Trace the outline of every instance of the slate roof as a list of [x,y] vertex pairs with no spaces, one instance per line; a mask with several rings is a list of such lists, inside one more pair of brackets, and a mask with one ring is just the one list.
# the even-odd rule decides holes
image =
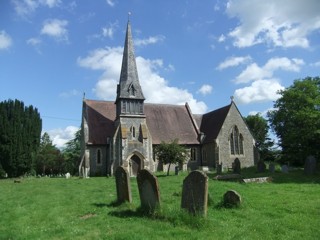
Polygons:
[[200,127],[200,132],[202,132],[205,134],[205,138],[203,142],[204,143],[208,143],[213,141],[217,138],[221,128],[228,113],[230,109],[232,102],[231,104],[213,111],[207,113],[203,115],[202,115]]
[[[144,107],[146,117],[147,125],[152,137],[153,144],[159,144],[163,141],[171,141],[178,138],[180,144],[199,144],[197,132],[194,127],[186,106],[182,105],[177,105],[157,104],[145,103]],[[107,137],[113,137],[115,130],[114,120],[116,119],[116,106],[113,101],[106,101],[84,100],[84,104],[87,111],[87,121],[89,129],[89,142],[93,144],[106,144],[107,140]]]
[[[120,75],[120,79],[117,91],[117,100],[120,98],[132,98],[144,100],[145,99],[140,85],[139,80],[135,57],[134,53],[134,49],[131,31],[131,26],[128,20],[125,41],[123,54],[121,71]],[[130,92],[130,88],[134,88],[135,93],[133,96]]]

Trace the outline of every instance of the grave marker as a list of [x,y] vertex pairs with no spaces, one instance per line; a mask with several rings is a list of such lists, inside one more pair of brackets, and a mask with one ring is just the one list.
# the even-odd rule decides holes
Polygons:
[[193,171],[184,179],[183,184],[181,207],[187,210],[192,214],[194,215],[199,214],[205,216],[206,216],[207,212],[208,192],[208,178],[205,173],[204,173],[200,171],[196,170],[194,171]]
[[160,195],[158,181],[156,177],[150,171],[146,169],[143,169],[138,172],[137,179],[141,204],[141,208],[146,211],[150,213],[153,213],[157,207],[160,207]]
[[116,184],[117,198],[117,202],[120,203],[126,202],[126,201],[130,203],[132,202],[131,190],[130,185],[129,173],[128,172],[124,167],[120,166],[116,168],[115,175]]
[[316,170],[317,162],[315,157],[311,155],[307,157],[305,162],[304,169],[304,173],[308,175],[312,175],[315,174]]

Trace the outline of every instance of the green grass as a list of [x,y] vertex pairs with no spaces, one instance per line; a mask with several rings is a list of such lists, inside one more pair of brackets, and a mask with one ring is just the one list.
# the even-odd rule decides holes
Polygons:
[[[305,176],[301,170],[296,170],[288,174],[283,174],[279,172],[272,174],[273,182],[260,184],[256,183],[243,184],[235,182],[225,182],[212,180],[213,175],[209,175],[209,199],[208,214],[207,218],[191,216],[180,209],[182,182],[187,173],[176,176],[166,176],[158,174],[162,207],[152,216],[145,215],[138,210],[140,204],[136,180],[132,177],[131,182],[133,204],[126,203],[119,206],[113,204],[116,199],[115,179],[102,177],[86,179],[73,178],[69,179],[47,178],[23,178],[20,183],[15,183],[12,179],[0,180],[0,239],[309,239],[319,239],[320,233],[320,176]],[[220,207],[223,194],[230,189],[235,190],[241,194],[243,202],[240,208],[229,209]],[[257,177],[270,175],[269,173],[257,174],[251,169],[245,169],[242,174],[246,177]]]

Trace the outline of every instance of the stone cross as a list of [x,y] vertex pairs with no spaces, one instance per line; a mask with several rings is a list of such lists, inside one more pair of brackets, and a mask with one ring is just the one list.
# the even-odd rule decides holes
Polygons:
[[181,208],[185,209],[190,213],[194,215],[198,214],[201,215],[206,216],[207,212],[208,192],[208,178],[206,174],[201,171],[195,170],[197,171],[193,171],[184,179],[183,184],[182,197],[181,204]]
[[146,169],[143,169],[138,172],[137,179],[141,205],[141,208],[151,214],[155,212],[156,208],[160,207],[160,195],[158,181],[157,177],[153,175],[150,171]]
[[130,185],[130,180],[128,171],[123,167],[122,166],[118,166],[115,172],[116,187],[117,193],[117,202],[120,203],[126,202],[126,201],[130,203],[132,202],[131,190]]

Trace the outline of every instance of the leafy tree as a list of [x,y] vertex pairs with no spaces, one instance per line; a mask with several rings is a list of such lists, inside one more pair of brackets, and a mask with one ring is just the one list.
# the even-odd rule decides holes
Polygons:
[[64,160],[62,155],[61,154],[59,149],[53,145],[49,135],[46,131],[42,136],[39,151],[37,155],[36,161],[35,166],[36,164],[36,172],[39,174],[54,174],[63,173],[64,171]]
[[248,126],[256,141],[255,145],[259,151],[260,155],[260,159],[264,161],[265,160],[273,160],[272,152],[271,148],[274,144],[268,136],[269,127],[268,125],[268,121],[259,114],[255,114],[257,115],[250,115],[244,118],[245,121]]
[[66,171],[71,173],[73,175],[77,173],[78,171],[78,167],[80,163],[81,145],[81,129],[80,129],[75,133],[75,137],[66,143],[66,147],[63,151],[63,155],[65,160],[65,167]]
[[274,104],[275,110],[269,112],[268,117],[273,129],[280,141],[279,143],[282,149],[283,155],[287,160],[296,165],[302,165],[306,156],[312,154],[318,157],[320,157],[320,88],[320,77],[308,77],[301,80],[295,80],[293,85],[279,92],[281,96]]
[[178,139],[176,139],[170,143],[161,142],[161,143],[156,149],[156,154],[158,158],[158,160],[163,162],[165,164],[169,164],[167,174],[168,176],[169,174],[171,164],[180,164],[186,161],[189,156],[186,148],[178,143]]
[[9,177],[14,177],[22,175],[28,172],[31,172],[35,155],[39,147],[41,134],[42,122],[38,110],[32,106],[24,106],[24,103],[18,100],[7,100],[9,101],[0,102],[0,164]]

